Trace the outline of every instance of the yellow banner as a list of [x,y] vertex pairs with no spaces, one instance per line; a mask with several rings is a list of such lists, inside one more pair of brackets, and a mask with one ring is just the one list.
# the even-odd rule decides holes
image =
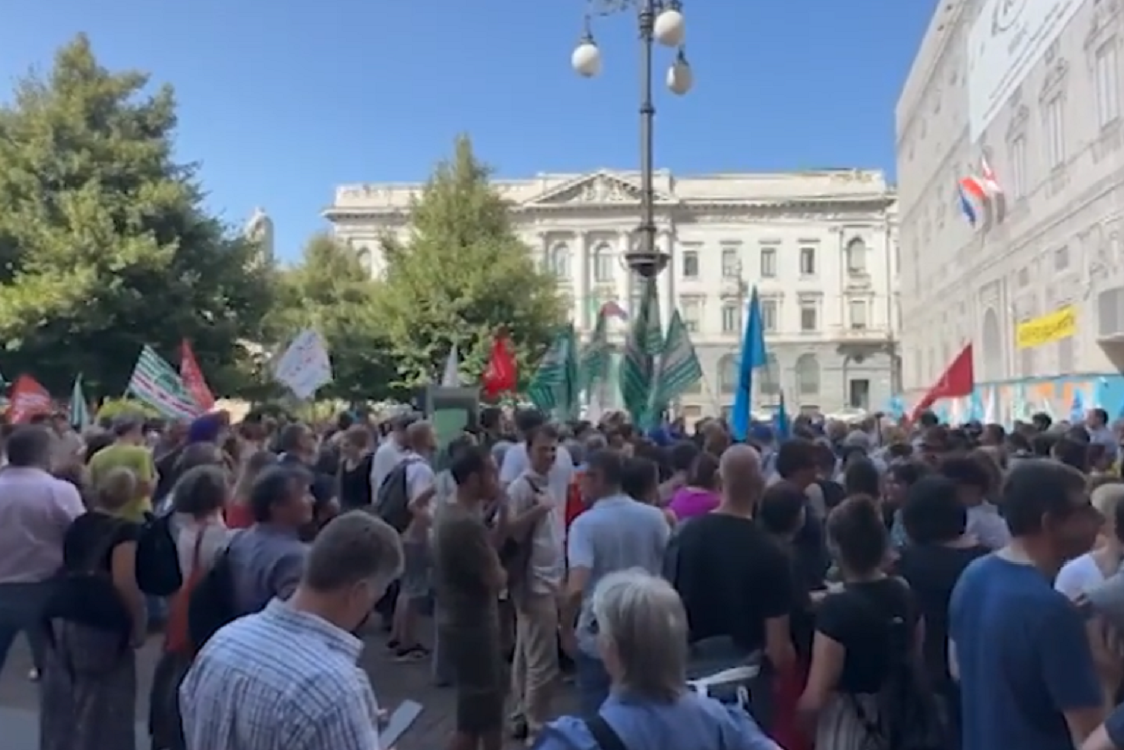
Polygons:
[[1040,346],[1062,340],[1073,336],[1077,331],[1076,310],[1071,304],[1052,312],[1019,324],[1016,329],[1016,348],[1021,350]]

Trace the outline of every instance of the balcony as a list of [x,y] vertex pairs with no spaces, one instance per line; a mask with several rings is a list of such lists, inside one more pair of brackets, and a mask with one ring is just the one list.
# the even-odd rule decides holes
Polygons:
[[885,329],[856,325],[849,326],[833,326],[830,330],[831,337],[837,341],[858,344],[879,344],[887,342],[890,337]]

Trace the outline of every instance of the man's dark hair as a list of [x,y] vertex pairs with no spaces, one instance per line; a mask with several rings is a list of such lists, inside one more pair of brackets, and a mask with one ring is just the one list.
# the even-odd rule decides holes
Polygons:
[[804,440],[790,440],[781,444],[778,450],[775,463],[775,468],[781,479],[790,479],[799,472],[809,470],[817,470],[819,463],[818,449],[814,443]]
[[950,480],[959,486],[965,486],[977,489],[984,493],[993,491],[991,475],[985,467],[976,459],[964,456],[950,456],[941,462],[938,469],[940,475]]
[[848,464],[844,472],[844,487],[848,496],[855,495],[866,495],[877,498],[880,494],[881,477],[875,464],[868,458],[863,457],[854,459]]
[[1047,414],[1043,412],[1039,412],[1032,415],[1031,420],[1034,427],[1042,431],[1049,430],[1053,423],[1053,419]]
[[797,531],[801,513],[807,503],[807,495],[795,484],[782,480],[771,485],[765,489],[756,512],[756,519],[768,533],[779,536],[791,534]]
[[612,487],[620,487],[623,480],[623,458],[618,452],[613,450],[604,449],[592,452],[587,458],[586,465],[586,472],[599,474],[603,482]]
[[45,468],[49,467],[52,444],[52,436],[46,427],[35,425],[24,425],[16,428],[6,442],[6,450],[9,464],[15,467],[28,467]]
[[1088,472],[1088,443],[1079,441],[1068,436],[1060,438],[1053,446],[1053,455],[1057,460],[1082,472]]
[[174,508],[177,512],[201,518],[224,506],[228,492],[228,485],[224,471],[216,465],[197,465],[182,474],[175,484],[172,495]]
[[301,423],[290,423],[283,428],[278,437],[277,445],[279,452],[287,453],[296,451],[301,448],[301,444],[308,432],[309,428]]
[[957,485],[954,481],[944,476],[925,476],[910,486],[902,510],[902,521],[909,539],[916,544],[938,544],[954,540],[964,534],[967,524],[967,508],[959,501]]
[[489,406],[483,408],[480,412],[478,419],[481,427],[486,430],[498,430],[501,424],[502,418],[502,412],[499,407]]
[[922,428],[927,428],[939,425],[940,421],[934,412],[927,410],[921,413],[918,420],[919,423]]
[[544,423],[531,428],[524,433],[526,447],[531,448],[536,439],[543,438],[556,441],[559,440],[559,434],[557,429],[552,425],[548,423]]
[[522,434],[526,434],[538,426],[547,422],[546,416],[540,411],[536,409],[523,409],[516,412],[514,421],[517,430]]
[[700,453],[699,447],[689,440],[681,440],[672,445],[668,453],[668,458],[672,472],[686,472],[690,470]]
[[1069,515],[1075,508],[1070,496],[1085,492],[1085,478],[1079,471],[1056,461],[1045,459],[1026,459],[1015,464],[1006,477],[1001,494],[1001,510],[1013,537],[1030,536],[1041,532],[1043,516],[1047,514],[1060,518]]
[[1102,425],[1106,425],[1108,421],[1108,414],[1106,410],[1098,407],[1091,410],[1091,411]]
[[658,485],[658,465],[650,459],[639,457],[625,459],[623,466],[621,485],[622,492],[636,500],[645,501]]
[[449,469],[453,479],[459,486],[465,483],[473,476],[483,472],[491,456],[491,452],[483,446],[477,445],[463,447],[464,448],[451,457]]
[[142,429],[144,424],[144,420],[141,416],[127,415],[123,415],[113,419],[112,431],[115,436],[120,438]]
[[251,487],[249,494],[249,503],[255,522],[268,523],[272,518],[272,511],[275,505],[289,501],[296,493],[306,491],[311,481],[311,474],[305,468],[292,464],[285,464],[266,468],[256,478]]

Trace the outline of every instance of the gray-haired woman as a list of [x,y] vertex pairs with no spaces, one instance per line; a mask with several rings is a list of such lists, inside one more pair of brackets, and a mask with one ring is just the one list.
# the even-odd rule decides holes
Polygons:
[[[686,686],[688,621],[678,593],[663,579],[635,569],[611,573],[598,582],[593,593],[592,607],[597,629],[598,650],[612,681],[611,693],[594,718],[563,717],[541,730],[536,746],[540,750],[577,750],[597,746],[643,747],[652,750],[778,750],[778,746],[763,733],[745,709],[727,705],[695,693]],[[620,739],[602,741],[607,735]]]

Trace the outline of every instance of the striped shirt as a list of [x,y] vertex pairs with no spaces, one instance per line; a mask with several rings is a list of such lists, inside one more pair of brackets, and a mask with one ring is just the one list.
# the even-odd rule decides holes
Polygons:
[[379,750],[376,701],[367,675],[356,663],[364,645],[358,638],[314,615],[297,611],[276,598],[262,612],[240,618],[217,632],[200,653],[180,687],[181,710],[187,750]]

